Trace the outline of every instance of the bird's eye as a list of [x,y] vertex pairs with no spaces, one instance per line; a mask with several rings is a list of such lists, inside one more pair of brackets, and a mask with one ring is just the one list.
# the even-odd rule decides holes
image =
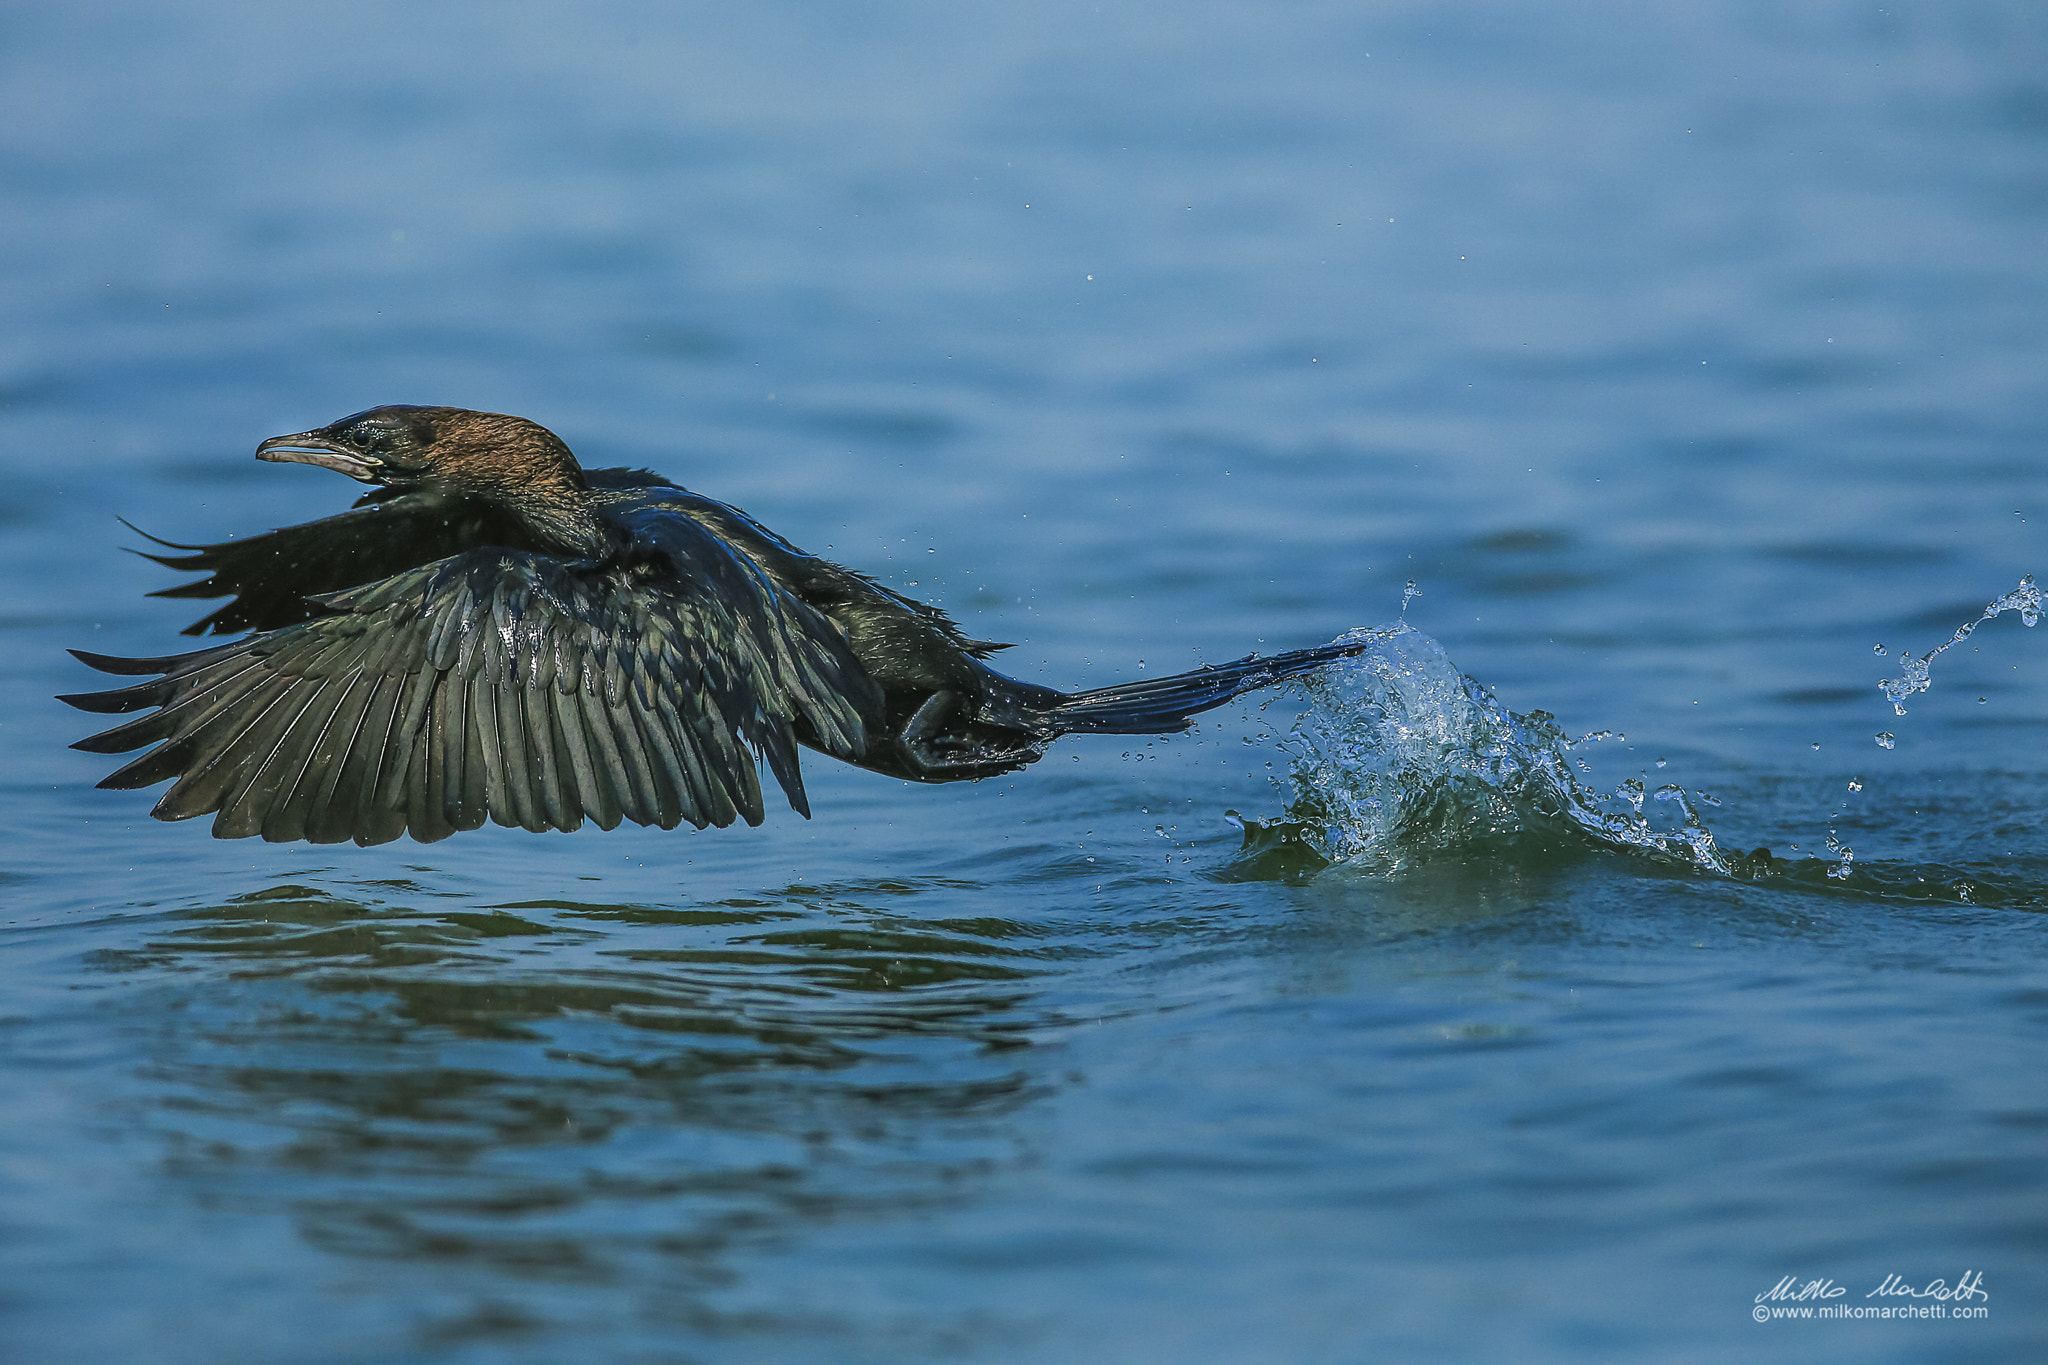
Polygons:
[[367,452],[375,449],[379,444],[384,433],[374,428],[364,426],[355,428],[349,435],[349,442],[358,449]]

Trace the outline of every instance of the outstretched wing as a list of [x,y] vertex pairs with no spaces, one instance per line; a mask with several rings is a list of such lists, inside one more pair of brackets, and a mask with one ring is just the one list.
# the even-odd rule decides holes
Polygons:
[[764,758],[797,811],[809,815],[795,751],[797,738],[842,758],[862,755],[880,697],[834,627],[690,522],[637,516],[646,558],[600,568],[521,551],[481,548],[318,600],[327,614],[211,649],[154,660],[78,656],[104,672],[163,675],[131,687],[64,698],[96,712],[156,711],[74,746],[102,753],[157,746],[99,784],[128,789],[174,780],[152,813],[172,821],[215,812],[215,836],[376,844],[406,833],[427,842],[491,821],[536,830],[634,822],[668,827],[763,820],[755,754]]
[[139,533],[164,548],[189,552],[177,555],[145,553],[145,557],[173,569],[207,573],[206,578],[153,592],[151,596],[179,599],[232,597],[231,601],[183,630],[186,635],[231,634],[247,630],[271,630],[321,614],[310,599],[395,575],[503,537],[492,537],[487,510],[409,494],[394,496],[373,494],[346,512],[301,525],[212,545],[189,545],[163,540],[132,526]]

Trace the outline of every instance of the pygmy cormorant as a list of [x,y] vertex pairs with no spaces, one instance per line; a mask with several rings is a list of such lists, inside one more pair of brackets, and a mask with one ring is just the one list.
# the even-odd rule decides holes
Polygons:
[[716,825],[763,820],[758,755],[799,813],[809,816],[797,745],[894,777],[933,782],[1006,774],[1040,758],[1054,738],[1071,733],[1166,734],[1231,698],[1364,648],[1347,641],[1075,694],[1005,677],[981,662],[1001,645],[969,638],[942,610],[905,598],[864,575],[802,552],[737,510],[635,469],[583,470],[559,437],[527,419],[445,407],[385,406],[258,446],[258,459],[322,465],[373,487],[349,512],[215,546],[165,545],[160,564],[210,575],[154,595],[231,599],[184,633],[251,633],[232,643],[163,658],[129,659],[72,651],[94,669],[152,680],[62,699],[88,712],[152,712],[75,745],[99,754],[156,746],[98,784],[131,789],[174,780],[151,814],[168,821],[213,813],[215,836],[376,844],[407,834],[426,842],[491,821],[537,831],[619,823]]

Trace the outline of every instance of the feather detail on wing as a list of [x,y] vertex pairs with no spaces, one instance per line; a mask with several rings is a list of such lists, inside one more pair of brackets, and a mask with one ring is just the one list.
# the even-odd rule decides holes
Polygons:
[[796,811],[809,815],[795,748],[799,738],[838,757],[860,757],[881,699],[833,626],[689,519],[655,510],[628,512],[636,553],[599,567],[517,550],[478,549],[315,599],[322,614],[210,650],[144,661],[78,655],[104,672],[163,675],[129,687],[65,698],[86,711],[154,711],[74,746],[103,754],[156,746],[99,784],[126,789],[173,780],[152,814],[171,820],[213,813],[216,836],[372,844],[409,834],[425,842],[490,821],[534,830],[578,828],[582,823],[717,826],[764,818],[756,761],[764,759]]
[[881,597],[898,607],[903,617],[978,660],[1012,647],[1009,643],[972,639],[944,610],[904,596],[866,575],[805,553],[736,508],[672,486],[649,490],[648,499],[694,520],[798,588],[807,601],[827,605]]
[[176,570],[206,573],[209,577],[153,592],[149,595],[175,599],[232,597],[231,601],[183,630],[188,635],[274,629],[320,614],[310,598],[374,581],[442,559],[491,540],[492,518],[484,508],[412,495],[384,496],[318,521],[217,544],[187,545],[161,539],[130,525],[131,529],[158,545],[184,554],[137,553]]

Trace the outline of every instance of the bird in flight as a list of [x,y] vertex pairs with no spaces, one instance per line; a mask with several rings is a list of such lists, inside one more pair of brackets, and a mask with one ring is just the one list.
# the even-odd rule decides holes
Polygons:
[[321,465],[372,487],[348,512],[214,546],[155,542],[180,554],[149,556],[168,567],[209,575],[152,595],[230,599],[184,633],[247,634],[231,643],[152,659],[71,652],[97,670],[149,680],[61,699],[91,713],[150,713],[76,743],[79,750],[115,754],[155,746],[97,784],[122,790],[172,782],[151,813],[168,821],[212,814],[214,836],[377,844],[408,834],[424,843],[492,822],[536,831],[633,822],[667,828],[761,824],[763,762],[797,812],[809,817],[798,746],[892,777],[935,783],[1008,773],[1033,762],[1066,733],[1163,734],[1185,730],[1195,713],[1366,648],[1354,639],[1073,694],[1005,676],[983,662],[1003,645],[969,638],[946,613],[794,547],[741,512],[640,469],[583,469],[557,435],[524,418],[445,407],[385,406],[259,445],[257,459]]

